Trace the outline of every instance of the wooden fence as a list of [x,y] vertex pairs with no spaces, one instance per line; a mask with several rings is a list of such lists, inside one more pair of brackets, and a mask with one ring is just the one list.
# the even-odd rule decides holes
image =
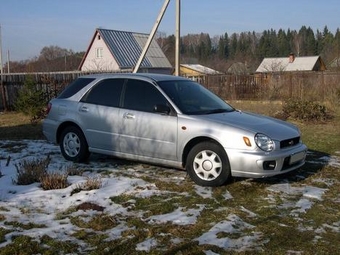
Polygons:
[[[209,75],[201,77],[200,82],[209,89],[221,97],[226,100],[286,100],[290,98],[319,101],[328,101],[339,104],[340,102],[340,72],[291,72],[289,73],[255,74],[256,75]],[[28,77],[34,80],[38,89],[44,91],[46,95],[46,101],[56,96],[66,86],[78,77],[87,74],[83,72],[59,72],[57,73],[40,73],[18,74],[3,74],[0,86],[0,110],[13,110],[14,105],[18,92],[23,85]]]

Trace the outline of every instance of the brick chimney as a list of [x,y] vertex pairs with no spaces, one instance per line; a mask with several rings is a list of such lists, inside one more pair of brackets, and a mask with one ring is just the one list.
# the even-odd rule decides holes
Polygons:
[[289,63],[293,63],[295,59],[295,57],[294,53],[290,53],[289,56]]

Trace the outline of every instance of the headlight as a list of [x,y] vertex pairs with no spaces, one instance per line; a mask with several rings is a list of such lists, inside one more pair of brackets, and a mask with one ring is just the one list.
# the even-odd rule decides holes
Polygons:
[[273,150],[274,148],[274,143],[272,139],[267,136],[259,133],[255,135],[255,142],[259,148],[267,152],[269,152]]

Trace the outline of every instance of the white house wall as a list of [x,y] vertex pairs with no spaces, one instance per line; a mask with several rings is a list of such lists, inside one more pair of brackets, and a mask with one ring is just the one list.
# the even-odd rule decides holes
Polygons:
[[[120,71],[120,69],[117,63],[102,38],[100,39],[98,38],[98,34],[97,32],[94,40],[81,68],[81,71]],[[100,58],[96,57],[96,49],[98,48],[102,48],[102,57]]]

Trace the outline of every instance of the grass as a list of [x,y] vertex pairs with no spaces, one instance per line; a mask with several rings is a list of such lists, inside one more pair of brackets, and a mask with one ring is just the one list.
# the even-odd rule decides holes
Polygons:
[[[253,180],[235,179],[226,186],[213,188],[210,197],[205,199],[195,192],[195,187],[191,180],[174,181],[171,177],[171,171],[157,171],[160,167],[148,166],[144,175],[140,169],[135,171],[139,177],[155,185],[160,192],[156,195],[145,197],[133,193],[110,197],[111,201],[127,210],[130,214],[107,215],[97,204],[85,204],[76,208],[71,206],[66,212],[60,212],[59,219],[68,219],[79,228],[69,236],[91,247],[86,254],[147,254],[142,251],[136,251],[136,245],[150,237],[158,241],[155,247],[150,250],[149,254],[203,254],[207,250],[220,254],[340,254],[340,233],[333,230],[339,229],[340,209],[339,196],[340,172],[338,168],[320,163],[322,157],[339,155],[340,147],[340,110],[337,109],[333,120],[326,123],[311,123],[293,122],[301,128],[303,140],[310,150],[306,165],[297,171],[279,178]],[[77,242],[61,240],[44,235],[39,242],[23,235],[12,236],[12,243],[0,248],[0,254],[76,254],[81,245]],[[196,238],[210,230],[217,222],[228,220],[228,215],[236,215],[244,220],[248,225],[236,224],[230,228],[234,231],[220,230],[215,239],[228,238],[239,241],[244,246],[246,236],[256,238],[256,233],[261,233],[258,242],[259,250],[239,251],[235,249],[225,250],[215,245],[199,244]],[[17,140],[13,145],[20,144],[19,139],[41,139],[41,124],[31,126],[28,118],[16,113],[2,113],[0,121],[0,140]],[[181,226],[167,222],[155,223],[152,216],[174,212],[180,208],[192,216],[199,211],[196,223]],[[283,106],[278,102],[243,102],[239,101],[230,103],[239,109],[273,116]],[[325,190],[321,200],[313,199],[310,209],[303,213],[294,213],[297,205],[303,198],[304,188],[309,186]],[[280,181],[283,177],[297,190],[301,189],[301,193],[292,194],[281,191],[272,192],[267,189]],[[30,222],[24,225],[13,222],[7,222],[5,216],[1,216],[1,211],[7,211],[6,207],[0,207],[0,222],[19,228],[43,228]],[[114,239],[108,237],[110,232],[122,223],[126,223],[127,228],[123,230],[121,236]],[[0,228],[0,245],[10,231],[6,228]],[[132,177],[134,173],[130,171],[121,171],[123,176]],[[98,214],[86,214],[87,209],[98,210]],[[117,168],[125,170],[126,166],[119,161]],[[101,188],[101,183],[99,178],[96,188]]]
[[25,114],[14,112],[0,112],[0,140],[9,140],[32,139],[42,139],[44,138],[42,133],[41,122],[39,122],[33,126],[30,122],[30,117],[23,115]]

